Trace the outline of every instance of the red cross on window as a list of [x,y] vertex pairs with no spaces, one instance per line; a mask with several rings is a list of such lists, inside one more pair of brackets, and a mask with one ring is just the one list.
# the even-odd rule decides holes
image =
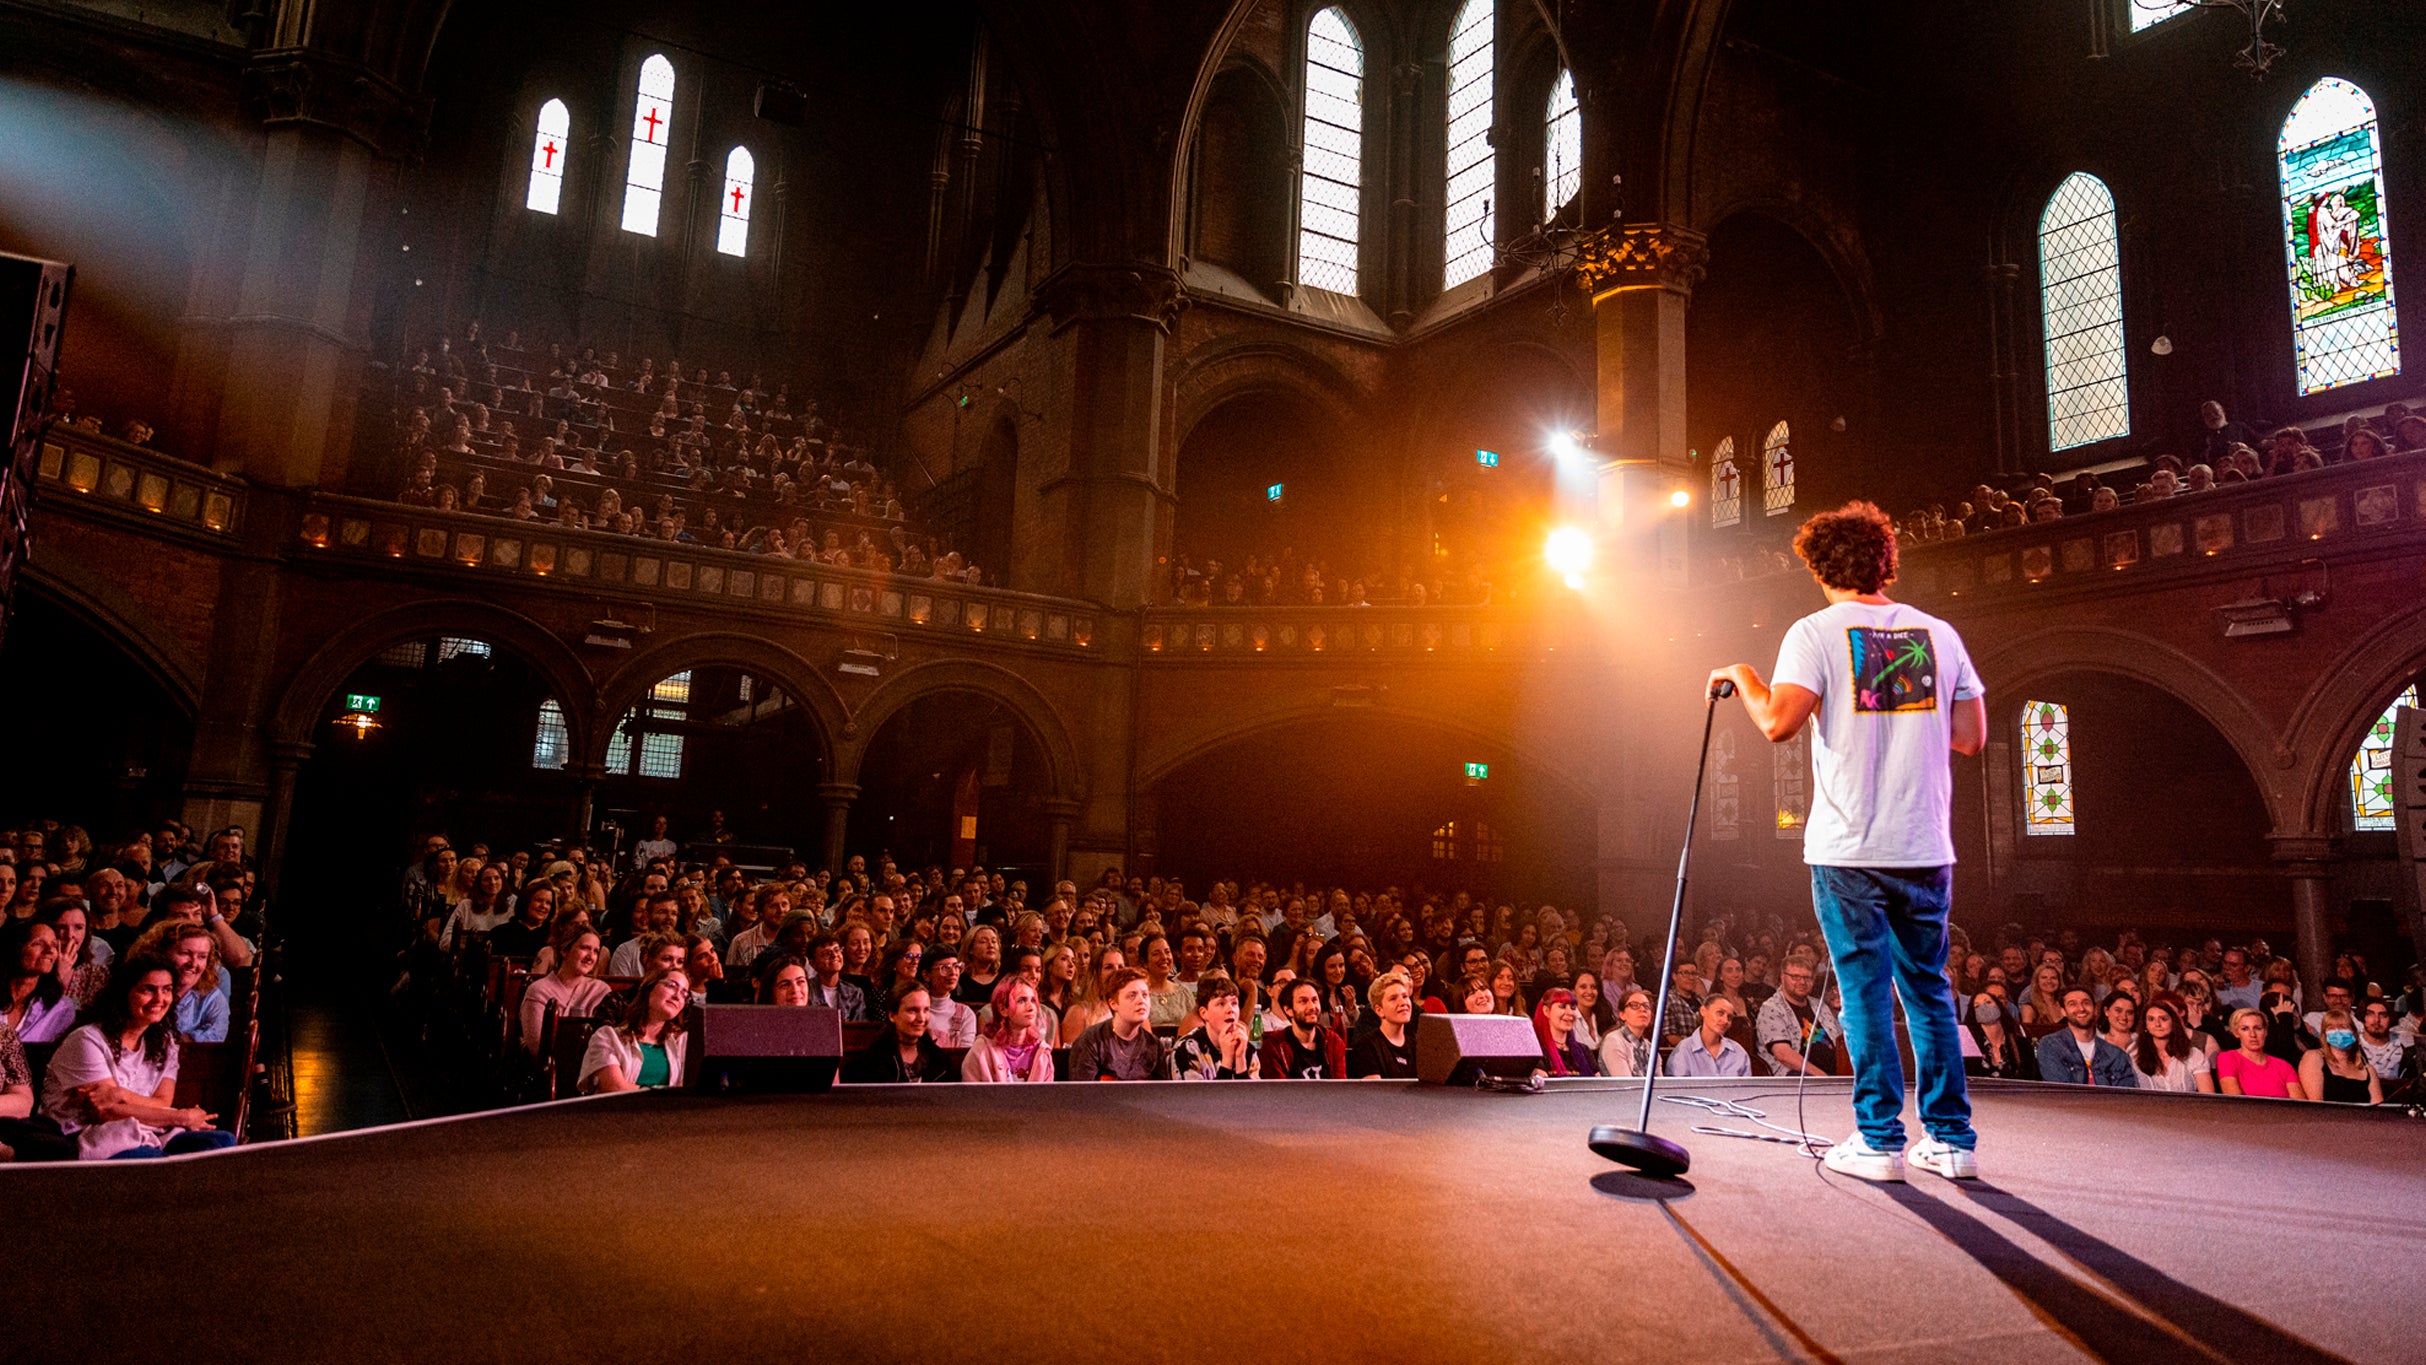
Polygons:
[[741,214],[744,196],[744,190],[737,185],[730,190],[730,197],[732,201],[731,215],[737,217]]
[[1790,478],[1792,470],[1792,457],[1788,448],[1782,447],[1777,450],[1772,458],[1771,467],[1778,483],[1782,485]]
[[642,121],[648,129],[645,141],[653,144],[658,141],[657,134],[658,125],[663,121],[658,113],[654,108],[649,108]]
[[1718,478],[1722,496],[1730,498],[1735,496],[1738,477],[1733,465],[1721,465]]
[[559,150],[558,146],[552,139],[543,144],[542,148],[545,158],[543,165],[545,169],[552,170],[553,159]]

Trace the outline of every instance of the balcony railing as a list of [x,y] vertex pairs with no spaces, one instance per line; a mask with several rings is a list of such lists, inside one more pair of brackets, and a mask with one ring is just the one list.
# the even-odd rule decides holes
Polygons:
[[59,424],[45,434],[36,464],[36,488],[42,495],[138,519],[153,520],[232,542],[240,528],[245,500],[243,482],[147,447],[137,446],[84,429]]
[[1247,607],[1158,608],[1146,614],[1140,646],[1146,657],[1305,658],[1346,655],[1363,655],[1415,661],[1426,657],[1465,660],[1539,656],[1567,646],[1571,631],[1584,625],[1549,612],[1496,607],[1316,607]]
[[910,633],[953,634],[1074,651],[1096,646],[1099,610],[1089,603],[830,566],[709,547],[330,495],[315,495],[304,508],[299,532],[304,556],[462,572],[492,580],[554,585],[664,603],[745,608],[820,618],[850,627]]
[[1903,559],[1902,580],[1906,590],[1918,596],[2019,594],[2047,585],[2113,591],[2119,579],[2196,573],[2223,565],[2306,558],[2361,549],[2418,535],[2426,526],[2426,451],[2404,454],[2143,502],[2110,511],[1910,547]]

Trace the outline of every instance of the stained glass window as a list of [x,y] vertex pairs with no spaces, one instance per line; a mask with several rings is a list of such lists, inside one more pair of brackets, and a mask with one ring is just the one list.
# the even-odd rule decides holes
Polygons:
[[1580,115],[1572,73],[1562,69],[1552,87],[1546,112],[1544,177],[1545,191],[1543,214],[1545,221],[1552,218],[1577,194],[1581,184],[1582,137]]
[[551,98],[541,106],[538,118],[526,204],[529,209],[553,215],[558,213],[569,140],[569,110],[561,100]]
[[680,778],[686,742],[682,735],[655,730],[647,724],[652,720],[679,722],[685,719],[692,690],[692,673],[686,671],[668,676],[652,687],[648,705],[627,712],[610,739],[605,764],[607,771],[620,774],[634,772],[634,735],[638,735],[638,775],[645,777]]
[[2114,200],[2101,179],[2077,172],[2063,180],[2046,204],[2038,225],[2050,449],[2058,451],[2129,434],[2130,424],[2118,236]]
[[1810,727],[1806,726],[1789,739],[1773,745],[1773,782],[1776,835],[1781,840],[1801,839],[1809,814],[1808,771]]
[[2068,725],[2068,710],[2063,704],[2026,700],[2020,714],[2026,835],[2070,835],[2076,832]]
[[1788,422],[1781,420],[1772,427],[1763,442],[1762,461],[1765,515],[1774,516],[1791,511],[1795,501],[1795,474]]
[[1495,0],[1468,0],[1457,14],[1450,38],[1444,202],[1446,206],[1444,290],[1486,273],[1491,266],[1495,244],[1493,203],[1495,159],[1492,145]]
[[1733,527],[1741,522],[1743,507],[1743,489],[1734,454],[1734,444],[1731,436],[1722,439],[1712,460],[1710,497],[1713,528]]
[[670,61],[660,54],[649,57],[641,66],[627,173],[627,183],[621,223],[623,230],[653,236],[657,234],[676,75]]
[[2308,394],[2401,372],[2382,164],[2375,109],[2365,91],[2347,81],[2328,77],[2311,86],[2294,108],[2281,131],[2278,152],[2299,391]]
[[1722,731],[1713,736],[1710,779],[1713,794],[1711,816],[1711,836],[1715,841],[1732,842],[1739,840],[1741,831],[1740,781],[1736,769],[1736,737],[1731,731]]
[[536,770],[563,770],[567,765],[569,754],[569,733],[563,710],[555,699],[550,698],[542,702],[538,710],[532,764]]
[[437,660],[442,663],[460,657],[490,658],[494,654],[489,643],[479,639],[459,637],[443,637],[438,642]]
[[754,160],[746,148],[736,146],[728,155],[722,196],[719,203],[720,222],[717,248],[720,253],[738,257],[745,256],[751,210],[754,205]]
[[2138,32],[2190,11],[2196,7],[2196,0],[2128,0],[2131,12],[2131,29]]
[[2391,760],[2398,709],[2405,707],[2416,708],[2419,703],[2418,688],[2414,684],[2401,693],[2370,728],[2362,740],[2351,767],[2353,829],[2360,830],[2391,830],[2395,828],[2394,798],[2391,783]]
[[1361,174],[1363,52],[1357,33],[1341,11],[1333,7],[1315,14],[1308,29],[1299,214],[1298,283],[1350,295],[1357,293]]

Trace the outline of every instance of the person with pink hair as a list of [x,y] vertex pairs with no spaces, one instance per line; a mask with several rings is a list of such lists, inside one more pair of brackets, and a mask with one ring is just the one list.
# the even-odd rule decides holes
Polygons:
[[973,1040],[962,1063],[962,1080],[981,1083],[1050,1082],[1055,1079],[1052,1049],[1038,1031],[1040,1004],[1035,985],[1023,976],[1006,975],[996,982],[991,994],[989,1020]]
[[1544,993],[1533,1012],[1534,1029],[1543,1052],[1542,1070],[1552,1077],[1595,1076],[1599,1071],[1592,1052],[1574,1039],[1573,1032],[1579,1016],[1575,995],[1565,988],[1554,988]]

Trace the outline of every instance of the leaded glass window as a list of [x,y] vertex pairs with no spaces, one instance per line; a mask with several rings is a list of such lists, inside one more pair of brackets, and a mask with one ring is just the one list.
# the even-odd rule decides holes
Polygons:
[[1774,516],[1790,512],[1795,503],[1795,473],[1788,422],[1781,420],[1774,425],[1763,442],[1762,461],[1765,515]]
[[2295,106],[2280,134],[2278,153],[2299,392],[2306,394],[2400,373],[2400,366],[2382,161],[2374,106],[2364,91],[2346,80],[2326,77],[2311,87]]
[[1444,202],[1446,206],[1444,290],[1484,274],[1492,265],[1495,243],[1493,202],[1495,160],[1492,146],[1495,0],[1467,0],[1456,16],[1450,39]]
[[569,141],[569,109],[560,99],[551,98],[542,105],[538,117],[526,203],[528,209],[553,215],[558,213]]
[[569,755],[569,733],[564,713],[557,699],[551,698],[543,701],[538,709],[532,763],[536,770],[562,770],[567,766]]
[[635,772],[634,758],[636,750],[638,776],[674,779],[681,776],[685,743],[683,736],[654,729],[649,721],[679,722],[685,719],[692,692],[692,673],[687,670],[667,677],[653,686],[646,705],[627,712],[610,739],[604,767],[611,773],[626,774]]
[[663,188],[676,74],[670,61],[660,54],[649,57],[641,66],[627,172],[627,182],[621,224],[623,230],[653,236],[657,233]]
[[2197,8],[2196,0],[2128,0],[2131,12],[2131,28],[2133,32],[2139,32]]
[[492,648],[488,642],[474,638],[458,637],[442,637],[438,642],[437,662],[443,663],[459,657],[489,658],[493,656]]
[[1571,71],[1561,70],[1551,90],[1546,111],[1543,176],[1545,188],[1543,220],[1553,219],[1576,194],[1581,186],[1582,139],[1580,113]]
[[1457,856],[1457,822],[1451,821],[1436,827],[1431,836],[1431,857],[1439,861],[1455,861]]
[[1715,841],[1734,842],[1740,839],[1741,825],[1740,782],[1736,767],[1736,736],[1730,731],[1720,731],[1712,739],[1710,780],[1713,792],[1711,836]]
[[1473,826],[1473,861],[1480,863],[1498,863],[1504,860],[1504,843],[1498,831],[1487,823],[1476,820]]
[[1741,524],[1743,508],[1743,490],[1740,474],[1736,464],[1733,440],[1731,436],[1722,439],[1712,459],[1710,497],[1713,528],[1723,528]]
[[2067,836],[2076,832],[2067,707],[2058,703],[2026,700],[2021,711],[2021,740],[2026,834]]
[[1776,837],[1781,840],[1800,840],[1809,816],[1810,804],[1808,784],[1810,726],[1804,726],[1791,738],[1773,745],[1773,788],[1775,811]]
[[2394,798],[2391,783],[2391,761],[2398,710],[2404,707],[2415,708],[2419,705],[2418,688],[2414,684],[2403,691],[2371,726],[2351,763],[2352,825],[2355,830],[2391,830],[2395,828]]
[[746,148],[735,146],[728,155],[722,196],[719,203],[720,222],[717,248],[720,253],[738,257],[746,256],[749,221],[754,202],[754,159]]
[[2130,424],[2119,249],[2115,205],[2107,186],[2095,176],[2075,172],[2060,184],[2045,206],[2039,224],[2039,257],[2051,450],[2059,451],[2129,434]]
[[1317,13],[1308,26],[1297,264],[1299,284],[1351,295],[1357,293],[1361,176],[1363,53],[1357,33],[1341,11],[1333,7]]

